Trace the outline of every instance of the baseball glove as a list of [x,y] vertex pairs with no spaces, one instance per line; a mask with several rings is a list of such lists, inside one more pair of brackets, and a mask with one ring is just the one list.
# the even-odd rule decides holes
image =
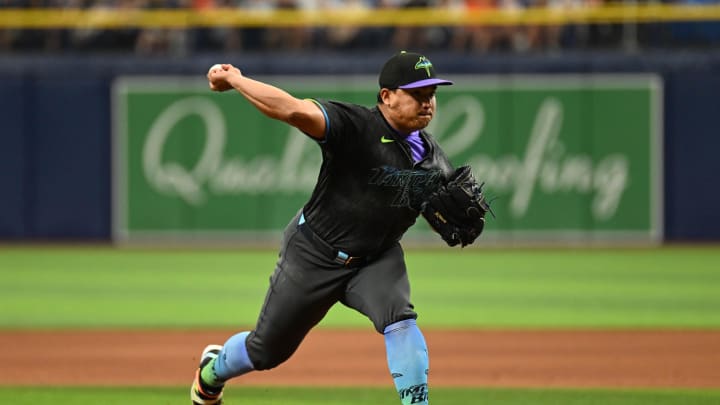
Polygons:
[[463,247],[473,243],[482,232],[485,224],[485,216],[487,212],[493,214],[482,190],[484,184],[478,184],[471,171],[470,166],[463,166],[456,169],[446,184],[439,187],[421,206],[421,212],[423,216],[431,226],[449,246],[455,246],[459,244]]

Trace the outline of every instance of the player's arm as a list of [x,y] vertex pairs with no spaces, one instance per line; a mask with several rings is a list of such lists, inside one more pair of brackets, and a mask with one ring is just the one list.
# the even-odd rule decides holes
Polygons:
[[207,75],[210,89],[214,91],[223,91],[235,89],[260,111],[268,117],[286,122],[312,137],[319,140],[324,139],[326,126],[325,117],[321,109],[313,101],[298,99],[280,88],[243,76],[240,70],[229,64],[224,64],[219,67],[212,67]]

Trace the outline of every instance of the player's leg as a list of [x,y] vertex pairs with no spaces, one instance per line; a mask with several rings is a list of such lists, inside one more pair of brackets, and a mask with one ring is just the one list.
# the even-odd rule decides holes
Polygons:
[[406,319],[387,326],[384,331],[388,366],[395,383],[402,404],[428,404],[428,383],[429,361],[427,346],[424,338],[414,319]]
[[320,296],[305,288],[308,286],[298,283],[286,274],[286,270],[279,265],[271,278],[269,288],[255,329],[236,334],[225,342],[219,355],[201,373],[203,380],[211,386],[220,387],[229,379],[240,376],[254,370],[266,370],[276,367],[288,359],[295,351],[310,329],[316,325],[338,299],[338,295]]
[[295,351],[308,332],[323,318],[332,305],[340,299],[344,289],[345,282],[351,273],[327,270],[326,266],[334,264],[330,260],[317,255],[309,241],[296,230],[296,218],[286,230],[275,270],[270,279],[270,284],[255,329],[234,335],[225,343],[217,357],[210,360],[200,371],[200,386],[210,392],[221,392],[224,383],[231,378],[237,377],[254,370],[265,370],[275,367],[288,359]]
[[247,352],[256,370],[270,369],[282,363],[292,355],[310,330],[322,320],[332,306],[342,298],[347,281],[353,273],[346,269],[339,269],[336,262],[316,250],[316,246],[303,233],[297,230],[297,216],[285,232],[286,242],[281,250],[275,272],[271,278],[271,284],[255,328],[247,337]]
[[402,250],[399,245],[384,253],[381,257],[366,267],[361,269],[348,285],[343,303],[361,312],[371,319],[377,331],[384,335],[389,369],[401,400],[402,404],[428,404],[428,378],[429,360],[426,342],[415,320],[417,316],[410,301],[410,288]]

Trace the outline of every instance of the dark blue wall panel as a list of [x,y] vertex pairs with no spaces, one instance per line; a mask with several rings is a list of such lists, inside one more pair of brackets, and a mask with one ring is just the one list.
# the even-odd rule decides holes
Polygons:
[[107,79],[95,77],[73,78],[41,77],[34,80],[34,113],[32,130],[29,134],[33,141],[31,156],[32,162],[30,175],[34,180],[34,186],[29,194],[34,208],[31,226],[34,238],[109,238],[110,198],[110,160],[109,145],[110,139],[109,92]]
[[27,178],[25,176],[25,156],[24,137],[26,120],[24,118],[25,103],[27,99],[23,90],[23,83],[20,77],[0,78],[0,237],[9,238],[20,238],[26,236],[25,219],[25,195]]
[[665,157],[665,211],[666,235],[673,240],[720,240],[720,192],[720,123],[720,103],[717,98],[720,93],[720,72],[700,72],[686,73],[669,74],[665,83],[666,100]]

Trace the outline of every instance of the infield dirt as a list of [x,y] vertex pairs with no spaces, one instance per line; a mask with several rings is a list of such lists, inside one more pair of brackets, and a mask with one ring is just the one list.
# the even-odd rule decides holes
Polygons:
[[[469,331],[429,330],[424,332],[429,346],[431,365],[430,382],[432,386],[515,387],[643,387],[720,388],[720,331]],[[0,385],[27,385],[176,386],[190,383],[201,350],[207,343],[223,343],[234,331],[224,330],[200,331],[92,330],[0,331],[0,358],[5,366],[0,368]],[[296,353],[289,361],[274,370],[252,373],[234,381],[232,384],[290,386],[388,386],[391,382],[386,366],[383,337],[373,331],[328,330],[320,328],[312,331]]]

